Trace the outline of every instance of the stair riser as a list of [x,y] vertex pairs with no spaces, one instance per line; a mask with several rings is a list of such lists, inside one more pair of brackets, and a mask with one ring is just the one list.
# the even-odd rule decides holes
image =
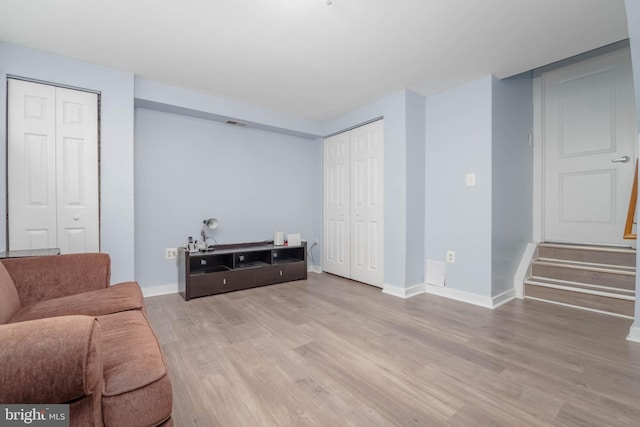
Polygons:
[[632,267],[636,267],[636,255],[633,253],[627,253],[605,252],[590,250],[569,249],[565,248],[547,247],[542,246],[538,248],[539,253],[539,257],[592,263],[599,264],[606,264]]
[[[554,281],[546,278],[532,278],[532,280],[541,282],[543,283],[547,283],[553,286],[557,286],[568,287],[580,291],[590,292],[592,291],[609,293],[623,297],[635,296],[635,292],[629,292],[625,290],[618,288],[614,289],[608,288],[601,288],[590,286],[585,284],[573,283],[566,283]],[[534,283],[524,283],[527,285],[531,284],[533,286],[541,286]]]
[[535,263],[532,267],[532,275],[542,277],[599,285],[622,289],[635,290],[635,276],[611,273],[597,272],[584,270],[568,268],[557,266],[540,265]]
[[591,309],[630,316],[634,316],[634,301],[624,300],[580,293],[526,284],[525,287],[525,297],[532,297]]

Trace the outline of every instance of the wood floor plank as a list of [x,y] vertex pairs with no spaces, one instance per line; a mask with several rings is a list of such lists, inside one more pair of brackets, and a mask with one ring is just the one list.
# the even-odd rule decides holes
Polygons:
[[165,353],[174,390],[173,418],[176,426],[487,426],[564,426],[583,425],[640,426],[640,345],[624,340],[632,321],[530,300],[514,300],[493,311],[424,293],[406,300],[383,294],[376,288],[324,274],[310,274],[306,280],[184,301],[178,294],[147,298],[148,315]]

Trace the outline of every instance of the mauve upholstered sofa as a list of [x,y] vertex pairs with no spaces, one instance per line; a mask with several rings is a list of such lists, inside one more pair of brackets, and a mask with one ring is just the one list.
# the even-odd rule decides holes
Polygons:
[[129,282],[110,286],[110,257],[106,254],[76,254],[57,256],[0,260],[0,403],[42,404],[53,403],[70,403],[70,426],[171,426],[172,388],[160,346],[146,316],[143,297],[137,282]]

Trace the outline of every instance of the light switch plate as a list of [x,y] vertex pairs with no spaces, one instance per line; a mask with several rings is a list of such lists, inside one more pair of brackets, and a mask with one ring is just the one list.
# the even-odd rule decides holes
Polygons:
[[466,176],[466,186],[475,186],[476,184],[476,174],[474,173],[467,173]]

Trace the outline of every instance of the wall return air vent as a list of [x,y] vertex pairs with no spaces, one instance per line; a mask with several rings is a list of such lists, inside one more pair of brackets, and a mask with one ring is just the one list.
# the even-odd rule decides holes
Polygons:
[[226,120],[226,122],[224,123],[235,126],[246,127],[247,125],[247,123],[237,121],[233,120]]

